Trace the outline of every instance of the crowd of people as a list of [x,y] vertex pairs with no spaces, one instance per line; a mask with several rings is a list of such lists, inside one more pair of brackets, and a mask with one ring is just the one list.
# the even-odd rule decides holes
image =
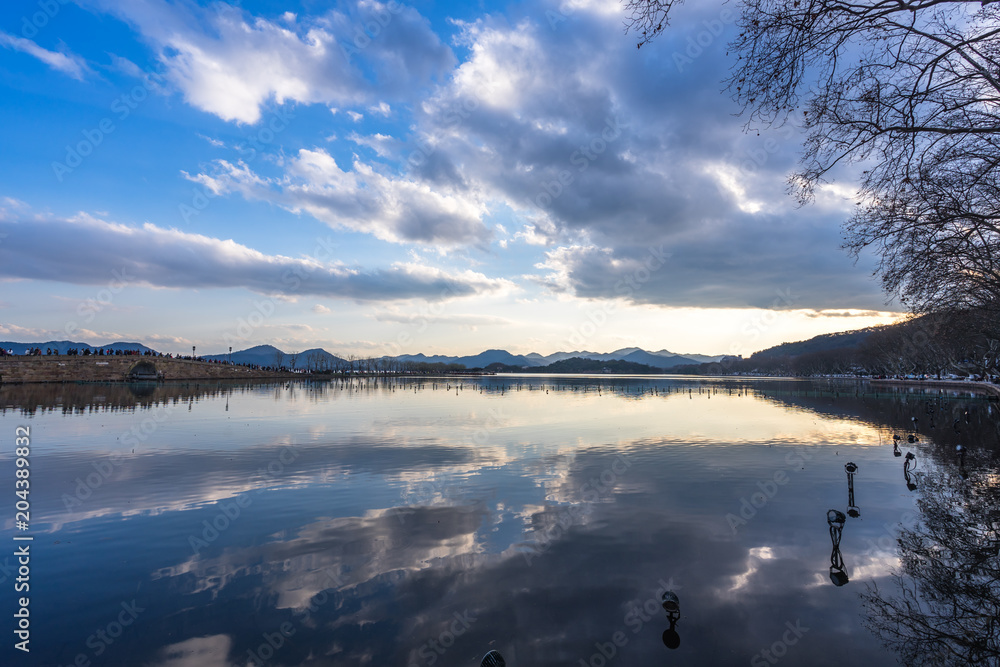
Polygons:
[[[68,356],[144,356],[161,357],[168,356],[149,350],[127,350],[106,348],[68,348],[65,354]],[[60,355],[58,349],[47,348],[46,355]],[[41,354],[39,349],[38,354]]]
[[[47,347],[44,351],[38,347],[24,349],[23,356],[57,356],[61,354],[68,356],[142,356],[168,358],[174,358],[174,355],[160,353],[150,350],[129,350],[106,348],[68,348],[65,353],[61,353],[58,348]],[[18,356],[13,349],[0,349],[0,357],[11,356]]]
[[[289,371],[284,367],[278,367],[249,363],[233,363],[225,359],[209,359],[188,355],[176,355],[172,353],[162,353],[151,350],[99,348],[69,348],[63,353],[57,348],[47,347],[44,351],[38,347],[25,348],[21,356],[58,356],[62,354],[66,356],[141,356],[157,358],[193,360],[216,364],[240,366],[256,370],[278,370]],[[0,357],[19,356],[13,349],[6,349],[0,348]]]

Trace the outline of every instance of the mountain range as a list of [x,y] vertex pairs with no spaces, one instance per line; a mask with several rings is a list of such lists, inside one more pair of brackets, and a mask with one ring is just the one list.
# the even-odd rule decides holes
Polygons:
[[285,352],[271,345],[260,345],[240,351],[234,351],[230,356],[228,353],[212,355],[199,355],[202,359],[224,361],[231,359],[233,363],[242,364],[253,364],[263,366],[284,366],[303,369],[319,369],[334,368],[340,365],[347,365],[347,361],[320,348],[313,348],[299,352]]
[[[664,349],[654,353],[631,346],[608,353],[585,351],[562,351],[547,355],[532,353],[525,355],[515,355],[505,350],[493,349],[469,356],[426,355],[422,354],[402,355],[387,358],[402,361],[430,363],[458,364],[470,368],[482,368],[495,363],[518,367],[541,367],[572,358],[579,358],[600,361],[623,361],[641,364],[660,369],[669,369],[677,366],[718,361],[724,357],[695,354],[677,354]],[[247,349],[224,354],[198,355],[202,359],[223,361],[231,359],[234,363],[267,366],[279,365],[300,368],[334,368],[347,365],[348,361],[318,347],[295,353],[286,352],[271,345],[259,345]],[[63,341],[34,342],[0,342],[0,348],[13,350],[17,354],[23,354],[26,348],[39,348],[44,352],[50,348],[64,355],[68,349],[94,348],[151,351],[149,347],[138,343],[118,342],[106,345],[96,346],[83,342]]]

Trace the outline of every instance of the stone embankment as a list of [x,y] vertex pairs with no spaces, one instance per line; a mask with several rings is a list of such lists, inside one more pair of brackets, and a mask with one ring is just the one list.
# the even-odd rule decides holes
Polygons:
[[113,382],[153,380],[209,380],[291,378],[302,377],[293,373],[259,370],[236,365],[230,365],[183,359],[137,356],[17,356],[0,358],[0,383],[68,382]]
[[934,388],[959,390],[978,391],[984,393],[992,398],[1000,397],[1000,386],[986,382],[939,380],[890,379],[871,379],[867,381],[873,384],[883,384],[930,387]]

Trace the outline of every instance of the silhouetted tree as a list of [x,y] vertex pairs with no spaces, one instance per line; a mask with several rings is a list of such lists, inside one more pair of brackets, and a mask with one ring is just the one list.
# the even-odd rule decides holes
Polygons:
[[902,529],[897,540],[902,570],[895,577],[895,595],[872,584],[862,596],[867,610],[866,625],[890,648],[896,651],[905,665],[1000,665],[1000,493],[1000,488],[991,480],[992,474],[974,474],[965,480],[949,469],[926,473],[920,483],[920,517],[916,525]]
[[[1000,180],[1000,9],[995,2],[953,0],[869,1],[817,0],[739,0],[738,33],[729,46],[736,59],[725,84],[753,126],[794,121],[806,131],[801,167],[790,179],[792,189],[804,203],[837,165],[862,163],[857,212],[847,223],[846,247],[856,255],[869,248],[878,252],[883,288],[918,312],[957,308],[991,308],[1000,303]],[[662,33],[678,0],[626,0],[627,28],[638,34],[640,48]]]

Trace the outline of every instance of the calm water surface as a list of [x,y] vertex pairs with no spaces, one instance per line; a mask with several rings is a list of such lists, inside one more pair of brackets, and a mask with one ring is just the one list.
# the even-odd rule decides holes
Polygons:
[[[996,660],[997,639],[987,620],[997,612],[997,405],[969,394],[801,381],[538,377],[534,376],[256,385],[73,385],[0,387],[0,484],[8,487],[2,553],[12,555],[15,535],[32,534],[30,574],[31,653],[13,651],[14,556],[0,556],[5,605],[4,664],[205,666],[256,665],[476,665],[488,649],[499,649],[512,667],[635,665],[888,665],[913,661],[913,647],[947,665],[953,646]],[[16,426],[31,427],[31,526],[26,533],[15,529],[13,439]],[[666,589],[678,596],[681,617],[672,626],[660,602]],[[903,595],[917,586],[919,606],[901,615]],[[856,464],[851,503],[846,463]],[[958,443],[969,449],[962,466],[953,450]],[[914,455],[908,480],[903,471],[908,452]],[[895,457],[892,434],[903,437]],[[906,441],[915,425],[920,442]]]

